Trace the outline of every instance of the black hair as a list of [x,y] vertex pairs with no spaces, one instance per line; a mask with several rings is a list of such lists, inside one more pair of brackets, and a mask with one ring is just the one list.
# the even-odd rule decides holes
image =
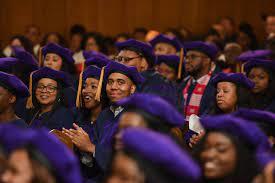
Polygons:
[[[247,88],[241,85],[234,83],[232,83],[236,86],[237,98],[237,102],[236,107],[239,108],[250,108],[252,107],[251,100],[251,95],[252,97],[251,91]],[[217,102],[215,102],[215,104],[213,108],[209,113],[212,114],[223,114],[224,112],[217,106]]]
[[93,38],[98,46],[99,47],[99,51],[105,54],[106,54],[107,51],[104,44],[104,38],[102,34],[97,32],[90,32],[86,34],[85,34],[84,38],[81,43],[81,49],[84,50],[85,50],[86,45],[89,38]]
[[115,40],[116,40],[120,37],[122,37],[126,39],[126,40],[129,39],[130,39],[130,35],[127,33],[120,33],[115,36]]
[[146,35],[148,31],[145,27],[138,27],[134,29],[133,34],[138,33],[138,32],[142,33]]
[[175,28],[169,28],[163,33],[167,33],[170,32],[174,34],[177,39],[181,42],[185,41],[184,40],[184,36],[180,33],[182,32],[179,31]]
[[245,22],[241,22],[239,26],[239,31],[242,32],[248,36],[251,42],[250,43],[248,46],[248,47],[250,50],[254,50],[258,48],[258,44],[256,36],[252,27],[249,23]]
[[77,24],[73,25],[70,29],[70,36],[77,34],[82,35],[83,36],[86,32],[86,30],[84,26],[80,24]]
[[13,40],[17,39],[21,42],[22,46],[25,50],[26,51],[30,53],[31,54],[33,54],[33,45],[31,41],[26,37],[22,35],[17,35],[13,36],[10,40],[10,44]]
[[73,76],[74,75],[76,74],[76,69],[74,64],[70,62],[66,61],[67,60],[63,57],[61,57],[62,59],[62,65],[60,70],[64,72],[68,73]]
[[58,43],[56,43],[63,47],[66,47],[67,46],[66,42],[64,38],[60,33],[56,32],[50,32],[46,34],[43,38],[41,44],[41,46],[45,46],[47,44],[47,40],[50,35],[55,35],[58,39]]
[[[275,76],[273,72],[269,69],[268,69],[265,67],[257,66],[252,68],[259,68],[263,69],[268,75],[269,77],[269,82],[268,87],[264,93],[256,94],[252,94],[251,99],[251,104],[253,108],[260,109],[264,110],[275,98]],[[252,69],[251,67],[251,69],[247,71],[246,75],[248,76]]]
[[255,151],[256,151],[253,147],[249,146],[243,141],[239,138],[226,132],[222,131],[207,131],[205,136],[200,140],[198,144],[196,144],[192,152],[194,158],[197,160],[201,167],[203,166],[201,161],[200,159],[200,155],[204,149],[204,145],[208,136],[211,132],[216,132],[221,133],[230,139],[235,146],[236,150],[237,159],[236,160],[236,166],[234,172],[233,172],[229,175],[226,177],[220,179],[222,180],[209,180],[205,177],[204,176],[205,182],[218,182],[222,183],[229,182],[252,182],[253,178],[259,173],[258,165],[256,159]]

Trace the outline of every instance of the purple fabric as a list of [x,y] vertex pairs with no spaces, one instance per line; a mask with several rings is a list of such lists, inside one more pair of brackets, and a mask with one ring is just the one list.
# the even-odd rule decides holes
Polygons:
[[162,63],[164,63],[170,67],[172,67],[176,72],[179,70],[177,70],[179,66],[180,61],[180,57],[179,57],[176,55],[160,55],[158,56],[157,57],[157,63],[155,64],[160,65]]
[[107,80],[110,74],[115,73],[120,73],[125,75],[131,79],[136,85],[138,85],[142,84],[145,80],[142,76],[137,70],[136,67],[128,66],[126,66],[117,62],[111,62],[106,66],[104,75],[104,79]]
[[99,52],[93,51],[85,51],[84,49],[83,53],[82,53],[84,58],[87,59],[91,58],[92,57],[96,57],[94,56],[104,58],[109,58],[107,56]]
[[9,153],[18,147],[22,146],[24,143],[34,137],[34,131],[32,131],[26,128],[20,128],[17,126],[13,124],[6,123],[0,125],[0,143],[4,149],[5,153]]
[[76,158],[72,152],[61,142],[53,135],[48,133],[48,130],[41,129],[37,129],[35,135],[36,136],[27,143],[33,145],[38,151],[44,155],[51,164],[54,169],[58,175],[64,183],[81,183],[81,176],[78,162]]
[[88,66],[93,65],[98,67],[101,68],[105,66],[110,62],[111,62],[109,59],[101,57],[102,56],[94,56],[92,57],[91,57],[87,59],[86,58],[85,65]]
[[146,43],[139,41],[138,41],[134,39],[130,39],[123,42],[117,43],[116,42],[116,46],[118,49],[120,51],[124,49],[134,48],[138,52],[142,54],[146,59],[149,64],[150,62],[150,65],[154,65],[155,63],[155,59],[156,59],[154,54],[152,46]]
[[83,79],[86,80],[88,78],[94,78],[98,79],[100,78],[101,70],[101,69],[91,65],[92,66],[89,66],[84,70],[83,75]]
[[182,47],[181,43],[180,42],[177,38],[171,38],[162,34],[159,34],[159,35],[155,37],[155,38],[150,41],[150,44],[154,47],[157,45],[155,44],[162,43],[166,43],[171,45],[176,48],[177,52],[178,50],[179,52]]
[[272,152],[264,151],[259,151],[256,156],[260,169],[264,169],[266,165],[272,161],[275,161],[275,154],[270,153]]
[[235,61],[240,61],[244,62],[248,61],[252,59],[265,59],[272,54],[272,51],[270,50],[257,50],[251,51],[252,50],[248,51],[247,51],[243,53],[235,59],[237,60]]
[[219,82],[223,82],[223,81],[235,83],[237,85],[239,85],[245,87],[249,89],[252,89],[254,87],[254,83],[244,75],[241,73],[226,73],[220,72],[216,76],[215,75],[211,81],[212,84],[216,86]]
[[46,53],[54,53],[60,56],[65,59],[64,61],[74,64],[73,53],[72,51],[57,44],[53,43],[50,43],[48,44],[42,48],[42,53],[44,57],[48,54]]
[[128,128],[123,131],[122,141],[124,145],[124,149],[129,150],[137,154],[142,157],[145,161],[149,161],[153,163],[157,167],[161,167],[171,174],[184,179],[185,180],[190,182],[199,180],[201,176],[201,171],[199,165],[196,164],[194,160],[169,137],[156,132],[151,131],[147,129],[139,128]]
[[16,59],[17,58],[20,61],[18,62],[27,66],[28,66],[29,69],[30,67],[30,71],[33,71],[38,69],[38,63],[34,56],[32,55],[28,52],[21,49],[17,47],[13,47],[13,53]]
[[4,72],[0,72],[0,86],[1,86],[5,88],[15,95],[20,98],[28,97],[29,95],[28,87],[18,78],[15,76],[11,74],[8,74]]
[[200,121],[202,125],[206,130],[207,131],[216,131],[225,132],[237,137],[238,139],[242,141],[250,147],[252,147],[255,151],[255,152],[260,149],[270,149],[270,147],[267,136],[257,127],[257,125],[249,121],[239,118],[235,117],[232,115],[222,115],[218,116],[211,116],[201,117]]
[[0,58],[0,70],[4,72],[10,73],[12,72],[12,68],[20,61],[16,58],[10,57],[3,57],[5,58]]
[[70,87],[72,82],[70,78],[67,73],[66,73],[62,71],[57,71],[47,67],[43,67],[33,73],[33,83],[37,83],[40,79],[45,78],[49,78],[54,80],[58,82],[64,87]]
[[173,125],[179,127],[183,127],[185,123],[185,120],[183,116],[178,112],[176,108],[165,100],[158,96],[150,94],[135,94],[123,99],[118,102],[117,104],[125,108],[130,108],[128,107],[140,109],[144,111],[149,114],[159,118],[160,119],[162,119],[171,125]]
[[275,113],[269,112],[270,111],[265,111],[254,109],[248,109],[242,108],[237,111],[233,113],[234,116],[246,119],[247,120],[256,121],[261,122],[270,123],[270,125],[274,125],[275,127]]
[[208,43],[200,41],[191,41],[193,42],[188,42],[184,43],[184,48],[187,52],[191,50],[195,50],[203,53],[207,55],[213,60],[215,60],[216,57],[218,52],[218,48],[215,45]]
[[252,59],[250,60],[244,64],[244,70],[248,75],[248,73],[252,68],[257,67],[262,67],[272,71],[273,72],[275,72],[275,61],[268,60],[258,59]]

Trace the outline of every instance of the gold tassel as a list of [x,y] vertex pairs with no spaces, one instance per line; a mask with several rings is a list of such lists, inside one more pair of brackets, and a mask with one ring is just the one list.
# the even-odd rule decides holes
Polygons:
[[96,100],[100,102],[102,88],[104,75],[105,67],[103,67],[101,71],[100,78],[97,90],[95,97],[95,101]]
[[79,76],[79,80],[77,94],[76,103],[76,107],[79,108],[82,106],[82,101],[81,97],[82,89],[83,75],[83,69]]
[[244,69],[244,67],[245,63],[242,63],[241,66],[241,73],[244,74],[245,74]]
[[240,73],[241,69],[241,64],[238,62],[236,65],[236,73]]
[[181,48],[180,53],[180,61],[178,71],[178,79],[181,79],[182,71],[183,64],[184,58],[184,53],[183,48]]
[[43,47],[41,47],[39,48],[38,57],[38,63],[39,67],[42,67],[43,63],[42,65],[43,60],[41,59],[43,59],[42,50]]
[[28,109],[34,108],[32,98],[33,83],[32,78],[34,77],[32,77],[34,72],[37,72],[35,71],[34,71],[32,72],[31,72],[29,80],[29,89],[30,95],[27,100],[26,107]]

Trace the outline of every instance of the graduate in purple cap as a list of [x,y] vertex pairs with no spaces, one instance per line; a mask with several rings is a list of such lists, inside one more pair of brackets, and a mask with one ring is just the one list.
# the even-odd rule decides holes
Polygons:
[[31,72],[37,70],[38,68],[38,63],[34,56],[32,55],[28,52],[19,47],[12,47],[12,55],[13,57],[0,58],[0,70],[4,72],[16,75],[19,79],[21,79],[27,86],[29,82],[29,76]]
[[199,41],[192,42],[187,42],[183,45],[186,50],[185,65],[185,71],[187,76],[182,82],[179,87],[179,93],[180,109],[186,118],[188,122],[190,115],[194,114],[199,116],[203,114],[209,110],[215,100],[215,87],[209,83],[215,74],[219,72],[219,69],[214,63],[218,50],[214,45],[207,43]]
[[[176,82],[178,79],[178,70],[180,61],[180,57],[179,57],[176,55],[160,55],[158,56],[157,57],[157,65],[158,65],[157,69],[160,74],[164,77],[173,82]],[[184,69],[185,68],[181,69],[184,70]]]
[[54,43],[50,43],[43,47],[42,51],[43,57],[43,61],[42,66],[51,68],[53,70],[66,72],[71,78],[73,82],[71,86],[67,88],[66,88],[64,92],[66,97],[68,100],[68,104],[70,108],[74,107],[76,98],[75,93],[76,95],[75,86],[77,86],[77,78],[75,69],[74,60],[72,56],[72,52],[70,50],[59,45]]
[[110,62],[112,61],[107,58],[97,55],[94,56],[90,57],[85,60],[85,66],[89,66],[91,65],[96,66],[100,68],[104,67],[105,66]]
[[254,109],[248,109],[242,108],[237,111],[233,113],[234,116],[248,120],[254,123],[268,136],[270,144],[271,144],[273,152],[275,152],[275,114],[271,112],[267,111],[258,110]]
[[115,139],[115,149],[119,149],[122,146],[121,141],[121,131],[129,127],[137,127],[146,128],[162,133],[172,136],[177,142],[182,142],[182,134],[180,137],[177,132],[181,131],[181,129],[185,124],[185,120],[183,116],[178,111],[175,107],[160,97],[155,95],[149,94],[142,94],[138,93],[123,99],[118,102],[117,101],[117,105],[122,106],[125,110],[119,119],[118,124],[118,132]]
[[16,114],[15,110],[16,102],[21,99],[29,96],[29,92],[27,86],[19,79],[16,76],[2,72],[0,72],[0,123],[9,123],[14,124],[21,127],[27,127],[27,125],[23,119],[19,118]]
[[161,34],[160,34],[154,38],[150,42],[150,43],[154,49],[154,53],[157,55],[169,55],[173,54],[176,55],[180,50],[182,46],[179,40],[175,37],[176,38],[171,38],[165,35]]
[[63,128],[62,132],[69,136],[77,149],[76,152],[80,160],[81,164],[81,169],[86,182],[90,179],[95,179],[93,178],[98,172],[97,168],[94,164],[94,157],[89,155],[89,153],[92,153],[95,142],[94,133],[94,129],[95,123],[100,113],[104,107],[103,100],[97,101],[95,98],[97,91],[100,78],[101,70],[100,68],[93,66],[88,66],[84,71],[82,76],[83,78],[83,83],[81,87],[80,86],[79,96],[81,100],[77,102],[77,109],[75,109],[76,116],[75,121],[73,125],[74,128],[68,129]]
[[[216,96],[215,103],[210,110],[205,113],[208,114],[215,115],[220,114],[228,114],[236,111],[238,108],[243,107],[250,107],[250,90],[254,87],[254,83],[251,81],[244,75],[240,73],[224,73],[222,72],[215,75],[211,81],[211,84],[215,86],[216,90]],[[197,143],[197,142],[203,134],[198,134],[190,130],[185,134],[185,138],[187,141],[187,143],[190,142],[189,146],[192,146]]]
[[237,110],[238,108],[243,107],[250,107],[250,94],[251,94],[250,90],[254,87],[254,83],[241,73],[225,73],[221,72],[214,77],[213,78],[211,82],[215,87],[216,89],[216,104],[212,111],[209,112],[209,114],[222,114],[231,113]]
[[255,50],[253,51],[251,50],[244,52],[236,58],[236,61],[246,62],[252,59],[267,59],[272,55],[272,51],[267,49],[263,50]]
[[[82,183],[82,179],[81,177],[78,163],[75,157],[71,151],[55,137],[47,132],[47,130],[32,130],[28,129],[30,130],[20,131],[16,130],[15,132],[18,132],[17,137],[11,134],[0,134],[2,136],[6,138],[9,137],[9,140],[5,143],[11,146],[9,158],[9,167],[4,173],[1,180],[5,183],[17,182],[26,183],[39,182],[44,183],[48,182],[73,183]],[[14,128],[10,127],[5,130],[14,130]]]
[[137,69],[142,75],[146,79],[139,89],[140,92],[154,94],[162,97],[171,103],[176,105],[178,100],[177,93],[177,87],[171,82],[165,79],[158,73],[154,69],[156,59],[154,54],[151,45],[133,39],[129,39],[129,40],[116,44],[117,49],[118,47],[119,52],[115,59],[116,61],[128,66],[133,66],[137,68]]
[[275,65],[274,61],[265,60],[259,59],[252,59],[244,65],[244,69],[248,78],[256,84],[252,90],[252,96],[251,100],[252,104],[252,108],[263,110],[267,110],[273,112],[275,112],[275,78],[274,73],[275,69]]
[[116,62],[110,62],[106,67],[104,72],[103,95],[106,95],[110,103],[110,106],[105,108],[99,115],[95,123],[95,143],[91,152],[89,152],[95,159],[95,163],[99,166],[102,171],[99,175],[103,175],[112,153],[112,143],[113,137],[118,127],[117,121],[124,110],[124,108],[115,104],[120,100],[129,96],[135,93],[138,86],[144,82],[144,78],[140,75],[135,67],[128,67],[123,65]]
[[270,150],[270,146],[266,135],[254,124],[245,120],[228,115],[222,115],[220,116],[202,118],[200,121],[206,132],[205,136],[200,141],[195,147],[193,152],[195,157],[199,162],[203,172],[204,182],[251,182],[259,172],[259,166],[256,157],[258,150]]
[[55,129],[60,130],[64,127],[67,128],[71,128],[73,123],[73,115],[68,108],[68,103],[65,97],[64,93],[64,89],[71,86],[71,80],[65,72],[59,71],[54,70],[47,67],[43,67],[32,74],[31,80],[31,86],[30,90],[32,94],[27,103],[27,109],[29,109],[28,122],[30,126],[35,128],[46,127],[50,130]]
[[118,151],[113,155],[112,162],[108,170],[106,181],[107,183],[118,182],[152,183],[158,182],[159,183],[168,183],[172,182],[175,183],[200,182],[201,175],[201,171],[198,164],[183,150],[167,136],[146,129],[138,128],[129,128],[122,132],[122,140],[124,145],[122,150]]
[[44,58],[42,66],[48,67],[57,71],[61,71],[66,72],[73,76],[75,73],[74,60],[72,56],[72,52],[70,50],[59,45],[54,43],[50,43],[43,47],[42,52]]

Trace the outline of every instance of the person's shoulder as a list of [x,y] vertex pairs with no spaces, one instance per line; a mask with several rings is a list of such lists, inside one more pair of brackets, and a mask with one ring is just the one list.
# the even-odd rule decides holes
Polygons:
[[22,128],[24,128],[28,127],[27,123],[22,119],[20,118],[15,120],[14,120],[10,122],[10,123]]

